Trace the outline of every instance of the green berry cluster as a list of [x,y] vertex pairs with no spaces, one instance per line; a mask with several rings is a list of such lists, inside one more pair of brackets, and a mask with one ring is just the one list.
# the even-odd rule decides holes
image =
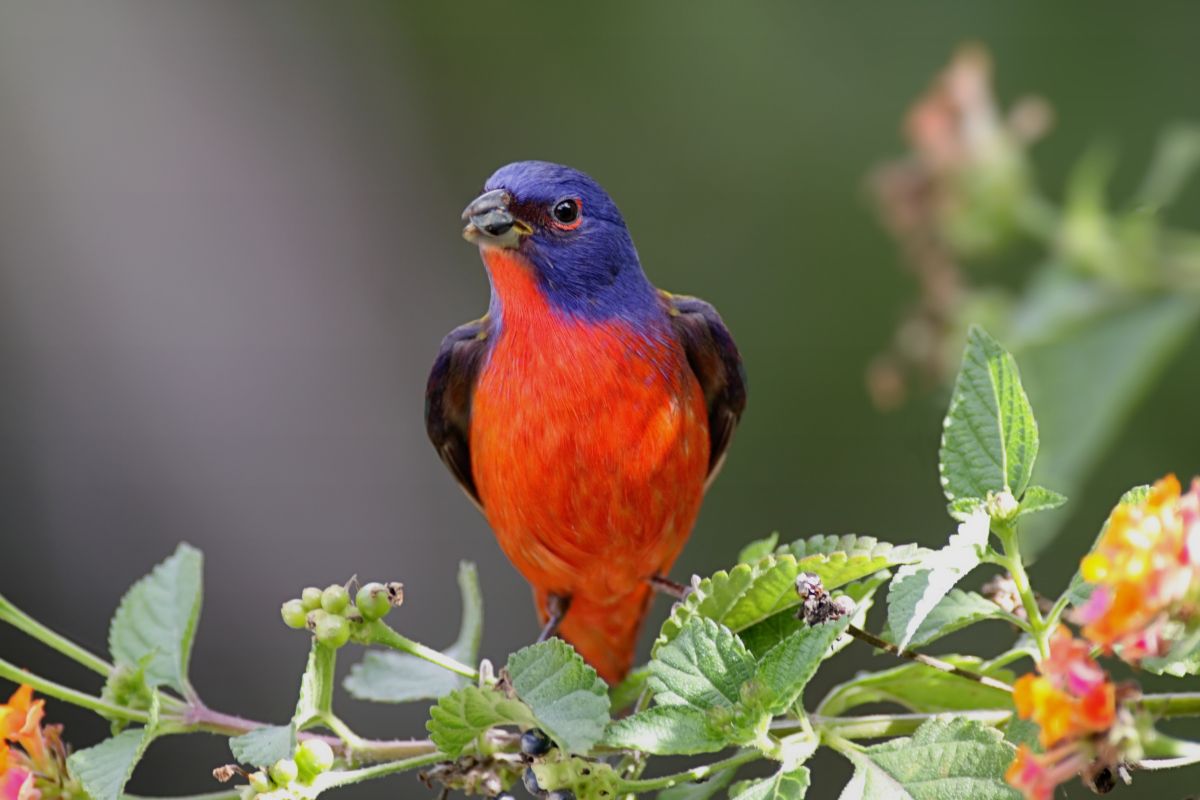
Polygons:
[[313,632],[319,642],[336,649],[349,642],[352,631],[352,623],[369,622],[383,618],[395,606],[400,605],[403,599],[403,586],[399,583],[384,584],[373,582],[364,585],[359,589],[352,605],[349,591],[345,585],[333,584],[322,590],[315,587],[304,588],[300,598],[287,601],[281,606],[281,616],[286,625],[295,629],[306,628]]
[[297,782],[308,786],[314,778],[330,769],[334,762],[334,754],[330,745],[322,739],[311,738],[303,741],[297,748],[293,758],[284,758],[277,761],[268,769],[254,772],[247,775],[248,785],[242,795],[248,800],[281,788],[286,788]]

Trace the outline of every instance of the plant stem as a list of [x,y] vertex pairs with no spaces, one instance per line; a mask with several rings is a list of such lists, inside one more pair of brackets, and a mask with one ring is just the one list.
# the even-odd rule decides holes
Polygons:
[[361,641],[366,644],[378,644],[408,653],[437,665],[447,670],[473,681],[479,681],[479,674],[477,670],[433,649],[409,639],[397,632],[379,619],[365,627]]
[[708,778],[720,771],[737,767],[763,757],[757,750],[746,750],[722,760],[669,775],[656,778],[629,780],[620,780],[617,785],[617,793],[639,793],[667,789],[680,784],[700,781]]
[[994,530],[1004,549],[1003,564],[1008,570],[1019,595],[1031,628],[1030,633],[1036,642],[1041,660],[1049,656],[1048,637],[1050,630],[1040,611],[1035,593],[1032,588],[1021,557],[1019,546],[1019,538],[1016,528],[1012,526],[995,524]]
[[182,796],[160,797],[148,797],[136,795],[124,794],[121,795],[122,800],[241,800],[241,793],[235,789],[202,794]]
[[[827,717],[814,715],[810,717],[811,724],[825,739],[827,735],[846,740],[884,738],[911,734],[927,721],[944,716],[946,714],[881,714],[852,717]],[[1013,712],[1005,709],[986,709],[971,711],[955,712],[954,717],[974,720],[989,726],[998,726],[1010,720]]]
[[1139,708],[1153,715],[1165,718],[1169,717],[1200,716],[1200,692],[1190,692],[1188,693],[1172,693],[1154,694],[1143,696],[1138,702]]
[[850,635],[876,648],[901,658],[913,661],[935,669],[1003,691],[1012,693],[1012,687],[1000,680],[968,670],[957,667],[940,659],[910,650],[901,650],[895,645],[851,624],[846,630]]
[[320,791],[331,788],[359,783],[366,781],[448,760],[445,754],[436,751],[428,754],[411,758],[383,763],[359,769],[322,774],[313,780],[312,787]]
[[93,711],[109,719],[117,719],[144,724],[148,722],[149,716],[147,712],[113,704],[105,700],[65,686],[20,669],[9,662],[0,658],[0,677],[18,684],[27,684],[40,694],[58,699]]
[[28,635],[91,670],[107,678],[113,668],[111,664],[42,624],[19,609],[6,598],[0,594],[0,621],[7,622]]
[[[182,732],[202,732],[225,736],[238,736],[259,728],[268,727],[269,723],[247,719],[213,710],[203,706],[193,706],[188,709],[182,721]],[[405,739],[379,740],[358,738],[358,747],[352,754],[363,761],[378,762],[426,755],[436,751],[436,746],[429,739]],[[297,737],[301,740],[310,738],[321,739],[347,755],[351,755],[340,738],[305,732],[300,732]]]

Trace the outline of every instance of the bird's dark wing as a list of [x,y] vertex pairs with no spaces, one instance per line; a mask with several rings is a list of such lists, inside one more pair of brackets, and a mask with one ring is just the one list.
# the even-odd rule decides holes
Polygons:
[[443,340],[428,380],[426,395],[426,421],[427,433],[442,460],[474,503],[482,510],[482,503],[472,474],[469,444],[469,432],[472,397],[487,349],[490,326],[489,317],[485,317],[460,326],[449,333]]
[[660,292],[666,305],[676,335],[683,346],[690,365],[702,388],[709,414],[710,442],[709,484],[714,479],[723,461],[733,433],[745,407],[747,394],[746,376],[740,355],[731,335],[713,306],[697,298]]

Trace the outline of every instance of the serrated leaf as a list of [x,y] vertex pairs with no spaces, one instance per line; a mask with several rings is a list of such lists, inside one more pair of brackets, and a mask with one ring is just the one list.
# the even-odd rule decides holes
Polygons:
[[[359,664],[353,666],[342,686],[357,699],[377,702],[400,703],[424,699],[435,699],[465,685],[466,679],[419,657],[392,651],[369,651]],[[476,567],[473,563],[464,561],[459,565],[458,580],[463,608],[458,639],[443,652],[461,663],[473,664],[477,661],[479,643],[482,632],[483,608]]]
[[612,747],[633,749],[656,755],[689,755],[716,752],[728,746],[725,736],[716,731],[710,724],[706,712],[687,705],[659,705],[609,724],[604,739],[605,744]]
[[1168,632],[1168,636],[1178,635],[1178,639],[1166,655],[1159,657],[1150,657],[1140,660],[1139,666],[1149,672],[1160,675],[1170,675],[1176,677],[1185,677],[1200,673],[1200,628],[1187,633],[1179,623],[1174,626],[1180,629],[1177,635],[1174,631]]
[[1067,502],[1066,496],[1040,486],[1029,486],[1021,499],[1017,515],[1018,517],[1029,514],[1059,508]]
[[840,796],[840,800],[997,800],[1020,800],[1022,795],[1005,782],[1004,775],[1013,758],[1014,748],[1003,740],[999,732],[967,719],[934,719],[922,725],[911,738],[898,738],[862,750],[847,748],[839,750],[856,766],[855,774]]
[[888,601],[888,626],[901,650],[907,648],[924,621],[956,583],[979,564],[988,539],[990,520],[985,510],[977,510],[969,519],[959,525],[957,533],[951,536],[947,546],[927,557],[919,563],[902,567],[889,586]]
[[1008,491],[1019,497],[1027,488],[1038,450],[1037,427],[1013,358],[979,326],[972,326],[968,332],[966,349],[945,420],[939,459],[942,485],[948,501],[960,498],[986,498],[989,492]]
[[586,754],[603,735],[610,718],[608,686],[571,646],[559,639],[552,639],[522,649],[511,655],[506,667],[516,694],[532,711],[540,726],[565,752]]
[[851,536],[818,536],[779,548],[775,555],[764,558],[752,565],[741,564],[694,583],[690,594],[673,608],[656,641],[654,652],[673,639],[688,619],[698,616],[718,621],[737,633],[800,604],[795,589],[795,578],[802,572],[815,573],[829,591],[895,565],[910,563],[919,559],[927,552],[913,545],[896,547],[873,538]]
[[131,587],[124,596],[110,623],[109,648],[115,662],[119,665],[135,669],[144,664],[147,683],[152,687],[167,685],[182,693],[189,693],[188,668],[195,631],[201,609],[203,557],[200,551],[186,544],[180,544],[174,553]]
[[658,793],[657,800],[709,800],[716,795],[731,782],[736,773],[736,769],[727,769],[718,771],[703,781],[680,784]]
[[280,759],[289,757],[296,747],[296,732],[293,725],[261,727],[229,740],[231,752],[238,763],[262,767],[270,766]]
[[768,555],[771,555],[775,549],[778,542],[779,536],[779,532],[774,532],[767,537],[760,539],[751,542],[741,549],[738,556],[738,562],[748,564],[753,563]]
[[810,773],[806,767],[801,766],[793,770],[785,772],[781,770],[768,778],[739,785],[736,795],[731,792],[730,800],[803,800],[810,785]]
[[[1003,611],[997,604],[976,593],[955,588],[951,590],[933,609],[919,626],[909,642],[909,647],[920,647],[978,622],[995,619],[1004,619]],[[889,628],[885,633],[885,639],[894,640]]]
[[[854,678],[833,688],[818,706],[817,714],[837,716],[863,704],[892,702],[916,713],[934,713],[983,708],[1009,708],[1012,704],[1012,693],[975,682],[916,663],[907,663],[881,672],[861,673]],[[966,656],[941,656],[944,660],[955,666],[1011,683],[1016,677],[1011,671],[1001,669],[984,671],[981,658]]]
[[67,762],[68,771],[82,786],[91,800],[118,800],[138,763],[157,734],[159,707],[159,695],[154,693],[149,714],[149,722],[142,728],[126,730],[91,747],[71,753]]
[[849,617],[803,628],[795,632],[765,653],[758,665],[755,685],[761,693],[760,698],[764,710],[772,714],[783,713],[795,703],[823,660],[830,654],[833,643],[846,629],[850,622]]
[[313,639],[305,671],[302,676],[298,701],[293,716],[292,723],[296,730],[301,730],[318,722],[331,710],[336,650]]
[[718,705],[731,706],[738,702],[740,687],[755,674],[755,662],[740,640],[727,628],[713,621],[697,617],[688,620],[677,637],[659,651],[650,664],[651,673],[650,684],[657,694],[667,693],[694,707],[708,709]]
[[443,697],[430,709],[430,718],[426,726],[431,738],[441,751],[451,758],[457,758],[466,746],[474,741],[477,736],[493,727],[503,725],[513,725],[523,729],[536,727],[538,722],[528,707],[520,701],[512,699],[499,691],[472,686],[467,686]]

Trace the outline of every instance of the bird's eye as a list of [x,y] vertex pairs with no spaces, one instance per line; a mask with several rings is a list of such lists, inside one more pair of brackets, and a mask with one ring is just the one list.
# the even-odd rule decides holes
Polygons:
[[559,201],[553,206],[552,214],[558,226],[565,229],[572,229],[578,226],[581,220],[580,211],[580,202],[576,199],[565,199]]

